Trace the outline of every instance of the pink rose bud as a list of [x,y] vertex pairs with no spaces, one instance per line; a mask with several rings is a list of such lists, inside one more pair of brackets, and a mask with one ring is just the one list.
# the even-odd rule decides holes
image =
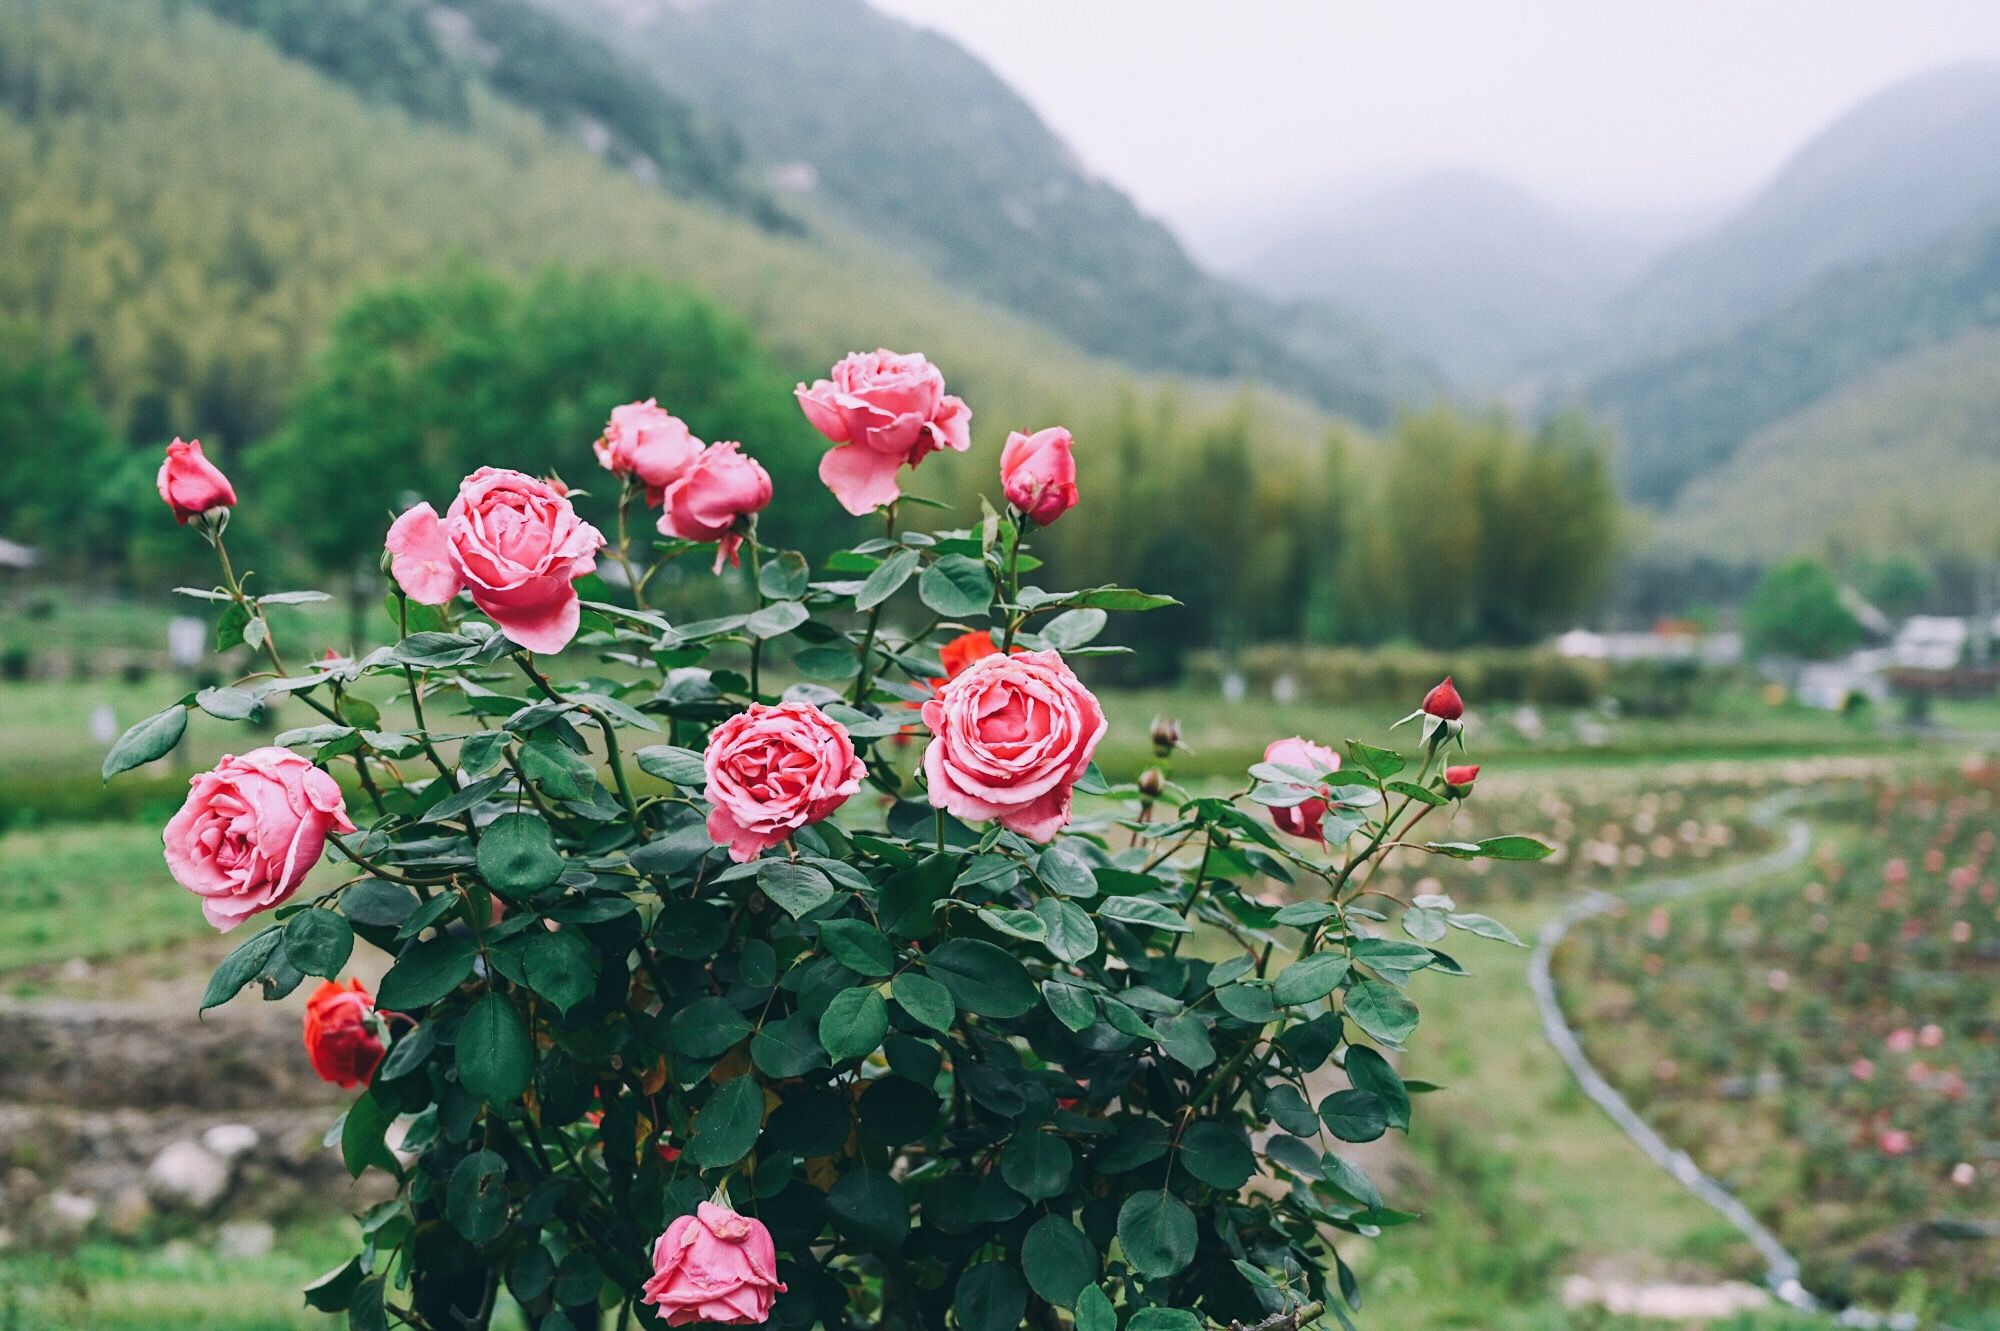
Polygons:
[[171,509],[178,524],[183,525],[213,510],[233,507],[238,500],[232,486],[224,474],[204,456],[199,440],[184,442],[177,437],[168,446],[156,478],[158,493]]
[[707,825],[711,840],[728,847],[732,860],[746,862],[790,838],[799,828],[825,819],[857,792],[867,770],[854,751],[847,729],[811,703],[793,702],[776,705],[754,704],[714,728],[705,751],[706,798],[712,806]]
[[945,449],[963,452],[970,447],[968,407],[960,398],[945,393],[943,376],[923,355],[882,351],[850,354],[833,367],[830,378],[796,386],[795,394],[810,424],[835,445],[821,460],[819,475],[848,513],[860,517],[901,497],[896,473],[902,465],[916,466],[928,454]]
[[241,756],[225,756],[213,770],[191,778],[189,798],[165,826],[163,837],[166,863],[174,880],[202,898],[202,912],[210,924],[225,933],[256,913],[278,906],[290,897],[320,857],[328,832],[354,833],[339,786],[330,775],[286,748],[262,747]]
[[1464,715],[1464,704],[1449,675],[1442,682],[1429,691],[1422,702],[1420,710],[1426,715],[1449,721],[1456,721]]
[[714,569],[719,573],[725,559],[734,564],[740,561],[740,519],[764,509],[774,493],[769,473],[755,460],[741,453],[739,444],[724,441],[707,446],[666,489],[658,527],[661,533],[692,541],[719,543]]
[[1148,767],[1138,777],[1136,785],[1141,798],[1149,803],[1157,799],[1165,788],[1165,777],[1158,767]]
[[921,709],[932,736],[922,761],[931,804],[969,822],[993,821],[1033,841],[1048,842],[1070,821],[1073,784],[1084,775],[1108,724],[1097,701],[1055,651],[986,656],[946,683]]
[[[1340,768],[1340,756],[1328,747],[1296,737],[1274,740],[1265,750],[1264,761],[1298,770],[1315,773],[1332,772]],[[1311,798],[1291,807],[1272,807],[1268,810],[1275,826],[1291,835],[1312,840],[1323,840],[1323,820],[1331,804],[1325,798]]]
[[659,508],[664,490],[680,476],[702,451],[703,445],[680,419],[659,408],[654,398],[613,408],[604,432],[592,446],[600,466],[621,479],[636,479],[644,486],[646,504]]
[[677,1217],[655,1243],[652,1256],[654,1275],[643,1285],[642,1303],[656,1306],[669,1327],[692,1324],[759,1325],[769,1318],[775,1296],[788,1290],[776,1277],[774,1241],[764,1223],[741,1215],[728,1206],[707,1200],[699,1204],[696,1214]]
[[1444,778],[1447,789],[1452,794],[1461,796],[1470,790],[1481,770],[1479,765],[1468,764],[1446,767]]
[[428,503],[420,503],[397,519],[386,536],[392,575],[405,594],[421,604],[440,605],[469,588],[474,602],[515,643],[533,652],[559,652],[575,635],[580,619],[579,599],[572,583],[595,570],[595,554],[606,543],[597,529],[580,518],[564,492],[546,482],[515,471],[482,467],[462,482],[459,493],[442,521]]
[[1070,432],[1057,426],[1031,434],[1011,433],[1003,449],[1000,470],[1003,489],[1008,502],[1037,525],[1048,526],[1077,503],[1076,471]]

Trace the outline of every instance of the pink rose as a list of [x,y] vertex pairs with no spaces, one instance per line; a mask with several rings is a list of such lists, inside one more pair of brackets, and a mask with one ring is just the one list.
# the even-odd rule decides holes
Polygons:
[[288,899],[320,857],[328,832],[352,833],[356,829],[347,816],[341,791],[332,776],[286,748],[262,747],[241,756],[225,756],[213,770],[191,778],[189,797],[163,830],[165,858],[173,879],[201,897],[204,917],[222,933]]
[[233,507],[238,500],[232,486],[224,474],[204,456],[199,440],[184,442],[177,437],[168,446],[156,478],[157,491],[171,509],[178,524],[184,525],[212,509]]
[[793,702],[776,705],[755,704],[714,728],[705,751],[706,797],[712,806],[707,826],[716,844],[728,845],[732,860],[746,862],[787,839],[801,827],[824,820],[857,791],[867,772],[844,727],[811,703]]
[[755,1325],[768,1320],[774,1296],[788,1290],[776,1277],[774,1243],[766,1226],[756,1219],[743,1216],[727,1206],[709,1200],[699,1204],[696,1214],[677,1217],[653,1246],[654,1275],[645,1283],[641,1302],[658,1307],[670,1327],[702,1322],[726,1325]]
[[1071,787],[1083,775],[1108,725],[1099,705],[1055,651],[986,656],[943,685],[923,707],[923,717],[933,736],[923,755],[930,803],[970,821],[993,820],[1029,839],[1047,842],[1070,821]]
[[737,564],[742,537],[738,530],[740,518],[764,509],[774,492],[769,475],[757,461],[741,453],[738,443],[724,441],[707,446],[666,489],[659,531],[684,540],[720,542],[714,569],[719,572],[725,559]]
[[459,493],[442,521],[427,502],[413,507],[394,522],[386,540],[393,578],[411,599],[423,604],[444,604],[468,587],[474,602],[514,642],[533,652],[558,652],[576,635],[580,601],[571,583],[595,570],[595,554],[605,543],[600,533],[577,515],[564,490],[516,471],[482,467],[462,482]]
[[838,446],[822,456],[819,476],[849,513],[859,517],[900,497],[896,473],[901,465],[915,466],[929,453],[947,448],[963,452],[969,448],[969,409],[960,398],[945,393],[943,376],[923,355],[882,351],[850,354],[831,369],[832,378],[796,386],[795,394],[812,427]]
[[1053,427],[1031,434],[1011,433],[1003,449],[1000,468],[1003,491],[1008,501],[1037,525],[1048,526],[1077,503],[1076,468],[1072,452],[1072,436],[1067,429]]
[[[1331,748],[1296,737],[1274,740],[1265,750],[1264,761],[1315,774],[1339,770],[1340,758]],[[1311,798],[1295,806],[1268,809],[1273,822],[1281,831],[1295,836],[1315,840],[1323,840],[1323,820],[1330,806],[1325,798]]]
[[704,447],[681,420],[658,407],[654,398],[615,407],[601,436],[592,446],[600,466],[622,479],[637,478],[645,488],[645,501],[649,506],[660,507],[664,490],[684,472]]

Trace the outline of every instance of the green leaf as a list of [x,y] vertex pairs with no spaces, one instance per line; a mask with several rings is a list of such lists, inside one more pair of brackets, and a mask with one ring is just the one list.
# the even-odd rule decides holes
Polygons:
[[1223,985],[1215,991],[1217,1004],[1231,1017],[1259,1025],[1266,1024],[1277,1019],[1279,1015],[1271,987],[1260,982],[1248,981]]
[[830,954],[844,966],[862,976],[881,977],[890,975],[895,969],[895,954],[893,946],[882,933],[866,921],[857,919],[837,919],[823,922],[820,926],[820,938]]
[[868,575],[855,599],[856,609],[862,611],[870,610],[889,598],[904,584],[915,571],[919,562],[919,553],[914,549],[898,548]]
[[1120,895],[1107,897],[1096,906],[1097,916],[1126,923],[1180,933],[1192,933],[1192,925],[1167,906],[1142,897]]
[[1125,1331],[1204,1331],[1206,1323],[1194,1313],[1184,1309],[1158,1306],[1137,1309],[1128,1323]]
[[1044,1215],[1030,1229],[1021,1246],[1021,1263],[1033,1292],[1050,1303],[1063,1308],[1076,1308],[1081,1293],[1095,1280],[1100,1268],[1100,1256],[1090,1241],[1065,1214]]
[[566,800],[586,800],[597,784],[595,769],[587,759],[564,744],[543,732],[534,740],[519,747],[519,759],[523,773],[551,797]]
[[1117,1319],[1113,1304],[1100,1286],[1092,1284],[1083,1289],[1078,1296],[1075,1305],[1076,1317],[1075,1321],[1076,1331],[1117,1331]]
[[756,876],[759,890],[794,918],[801,918],[832,900],[836,891],[824,873],[815,867],[786,860],[766,860],[758,863]]
[[1392,1065],[1379,1052],[1366,1046],[1352,1045],[1346,1050],[1345,1069],[1350,1081],[1356,1089],[1371,1092],[1382,1104],[1387,1125],[1408,1131],[1411,1119],[1411,1101],[1409,1091]]
[[187,727],[187,709],[178,704],[137,723],[125,732],[106,755],[102,765],[102,779],[106,781],[123,772],[163,757],[178,744]]
[[1292,1006],[1312,1002],[1326,997],[1338,988],[1349,972],[1350,962],[1346,956],[1331,952],[1319,952],[1295,961],[1279,974],[1273,986],[1273,1001],[1282,1006]]
[[959,1279],[952,1304],[957,1326],[963,1331],[1015,1331],[1023,1325],[1028,1299],[1028,1288],[1021,1275],[1010,1261],[996,1259],[978,1263],[967,1269]]
[[565,864],[554,846],[551,828],[539,815],[531,813],[509,813],[494,820],[481,834],[476,859],[477,868],[487,885],[504,896],[520,900],[554,884],[560,877]]
[[693,1058],[704,1059],[718,1058],[751,1033],[750,1023],[738,1008],[723,998],[705,995],[673,1014],[668,1023],[669,1034],[675,1049]]
[[1193,1013],[1185,1013],[1171,1019],[1158,1028],[1158,1041],[1167,1054],[1194,1072],[1198,1072],[1215,1062],[1215,1053],[1205,1024]]
[[1373,746],[1357,740],[1350,740],[1345,744],[1350,762],[1365,772],[1379,778],[1388,778],[1403,770],[1406,764],[1402,756],[1394,751]]
[[1436,961],[1436,954],[1421,944],[1401,940],[1367,937],[1358,939],[1353,944],[1353,960],[1380,971],[1391,971],[1405,974],[1429,967]]
[[233,950],[216,969],[206,987],[199,1009],[203,1012],[229,1001],[246,985],[263,973],[280,944],[283,928],[274,927],[257,934]]
[[471,1006],[460,1026],[455,1052],[460,1083],[468,1093],[492,1105],[506,1104],[519,1099],[530,1083],[534,1065],[534,1050],[525,1024],[511,1000],[496,992],[489,992]]
[[203,688],[196,695],[196,705],[209,715],[225,720],[248,720],[258,711],[259,698],[251,691],[231,686]]
[[775,1079],[795,1077],[828,1064],[827,1056],[811,1023],[802,1015],[792,1015],[764,1025],[754,1036],[751,1043],[751,1058],[758,1070]]
[[881,994],[871,987],[852,987],[834,995],[819,1019],[818,1033],[821,1044],[835,1061],[863,1057],[879,1048],[888,1028],[887,1005]]
[[775,600],[797,600],[808,590],[810,569],[803,555],[795,551],[785,551],[764,563],[758,572],[758,588],[765,597]]
[[692,1159],[704,1170],[733,1164],[749,1153],[760,1132],[764,1114],[764,1094],[761,1086],[754,1077],[742,1076],[723,1083],[715,1089],[694,1119],[693,1134],[687,1149]]
[[1077,850],[1069,844],[1058,842],[1043,851],[1036,864],[1036,874],[1049,889],[1066,897],[1089,898],[1096,896],[1099,890],[1095,871]]
[[982,1016],[1002,1018],[1020,1017],[1035,1005],[1036,989],[1019,961],[998,947],[982,940],[955,938],[944,943],[924,958],[927,971],[949,989],[960,1009]]
[[1050,1010],[1064,1026],[1074,1032],[1083,1032],[1096,1020],[1096,1004],[1091,994],[1082,987],[1053,980],[1041,981],[1040,991]]
[[530,934],[524,946],[524,967],[527,985],[565,1014],[594,991],[596,983],[596,957],[581,932],[571,929],[552,931],[538,929]]
[[348,1305],[348,1331],[388,1331],[385,1307],[386,1281],[382,1274],[367,1276],[355,1286]]
[[1016,1134],[1001,1155],[1001,1177],[1006,1184],[1032,1202],[1039,1202],[1058,1195],[1067,1187],[1073,1166],[1073,1154],[1067,1141],[1053,1133],[1032,1130]]
[[1197,1224],[1192,1212],[1180,1199],[1165,1191],[1147,1188],[1128,1197],[1118,1212],[1116,1232],[1129,1263],[1145,1277],[1162,1278],[1177,1274],[1191,1263],[1197,1250]]
[[1146,593],[1126,588],[1104,586],[1065,593],[1048,593],[1036,588],[1024,588],[1019,602],[1026,608],[1039,608],[1053,604],[1082,608],[1095,608],[1110,611],[1146,611],[1181,604],[1171,596]]
[[1201,1120],[1189,1126],[1181,1140],[1179,1150],[1182,1166],[1197,1179],[1224,1192],[1233,1193],[1244,1186],[1256,1171],[1256,1159],[1250,1145],[1241,1132],[1215,1120]]
[[1099,943],[1098,930],[1088,913],[1072,902],[1053,898],[1045,898],[1035,903],[1034,914],[1042,920],[1044,927],[1043,945],[1057,958],[1068,963],[1079,963],[1096,951]]
[[763,640],[779,637],[799,627],[810,617],[807,607],[795,600],[781,600],[750,614],[744,625],[752,637]]
[[302,1295],[307,1306],[317,1311],[335,1312],[347,1309],[363,1274],[357,1256],[303,1288]]
[[1386,1107],[1378,1096],[1368,1090],[1348,1089],[1329,1094],[1319,1105],[1319,1116],[1333,1136],[1347,1142],[1368,1142],[1380,1138],[1387,1129]]
[[1536,861],[1546,858],[1554,853],[1555,847],[1532,837],[1516,835],[1508,835],[1489,838],[1479,841],[1477,845],[1479,856],[1486,858],[1520,861]]
[[698,788],[705,786],[706,776],[703,754],[692,750],[664,744],[647,746],[637,750],[634,757],[642,771],[681,787]]
[[1088,608],[1066,611],[1054,617],[1040,629],[1039,636],[1044,645],[1053,650],[1062,651],[1082,647],[1099,636],[1108,622],[1108,616],[1104,609]]
[[793,655],[792,660],[799,673],[807,679],[824,682],[830,682],[851,679],[859,672],[860,662],[852,650],[845,646],[817,646],[804,648]]
[[963,620],[985,613],[993,599],[995,588],[993,577],[984,561],[963,554],[946,554],[922,572],[918,585],[918,595],[925,605],[948,619]]
[[294,915],[284,926],[283,940],[286,953],[293,967],[303,974],[335,978],[350,956],[354,941],[352,929],[347,920],[333,910],[313,908]]
[[395,964],[383,977],[377,997],[378,1005],[388,1011],[415,1012],[446,996],[472,976],[477,951],[469,939],[453,935],[441,935],[406,946]]
[[910,1225],[908,1201],[901,1185],[888,1174],[877,1170],[863,1168],[852,1170],[839,1179],[827,1193],[826,1203],[837,1230],[863,1247],[874,1250],[893,1250],[902,1244]]
[[1443,807],[1449,803],[1447,797],[1432,790],[1407,781],[1398,780],[1387,782],[1385,789],[1389,792],[1405,796],[1414,801],[1432,807]]
[[1525,946],[1505,925],[1481,913],[1450,914],[1448,921],[1451,926],[1467,931],[1477,936],[1504,942],[1517,947]]
[[1399,1047],[1418,1024],[1418,1009],[1404,994],[1389,984],[1379,981],[1365,981],[1346,991],[1346,1015],[1367,1034],[1380,1042]]
[[467,1240],[475,1244],[486,1244],[504,1232],[508,1221],[507,1171],[504,1159],[493,1151],[479,1150],[465,1157],[452,1171],[446,1190],[445,1217]]
[[1299,1089],[1289,1083],[1281,1082],[1271,1086],[1266,1094],[1265,1110],[1269,1117],[1287,1132],[1295,1136],[1311,1137],[1320,1130],[1321,1124],[1313,1108]]
[[1371,1210],[1381,1210],[1384,1200],[1378,1188],[1360,1167],[1336,1155],[1326,1154],[1321,1161],[1326,1181]]
[[385,1144],[385,1134],[395,1116],[367,1091],[363,1091],[349,1107],[342,1123],[340,1145],[342,1160],[351,1176],[357,1178],[372,1164],[393,1173],[398,1169]]
[[892,980],[892,994],[898,1004],[912,1017],[931,1029],[940,1032],[948,1031],[956,1015],[956,1008],[949,989],[942,984],[920,973],[910,971],[897,976]]

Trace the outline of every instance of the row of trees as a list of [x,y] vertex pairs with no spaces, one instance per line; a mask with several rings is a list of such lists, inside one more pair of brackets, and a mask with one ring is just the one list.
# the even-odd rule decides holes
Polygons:
[[[1094,519],[1046,533],[1053,577],[1088,583],[1172,583],[1186,604],[1138,626],[1136,667],[1147,677],[1171,675],[1186,648],[1280,639],[1359,643],[1407,638],[1433,645],[1530,642],[1585,609],[1615,554],[1618,508],[1599,433],[1567,417],[1530,432],[1501,413],[1470,416],[1442,408],[1406,417],[1381,441],[1338,433],[1316,453],[1287,451],[1260,437],[1253,401],[1218,419],[1187,410],[1175,393],[1128,394],[1098,420],[1071,420]],[[767,515],[769,538],[810,550],[828,549],[847,522],[814,476],[823,445],[790,402],[795,373],[773,361],[741,323],[702,298],[645,275],[551,271],[523,284],[463,263],[365,293],[341,315],[280,426],[257,442],[209,439],[286,533],[263,560],[290,558],[305,572],[368,584],[386,523],[415,496],[449,494],[460,477],[484,461],[564,476],[593,520],[610,531],[615,510],[587,449],[614,404],[654,395],[706,440],[739,435],[792,500]],[[56,557],[150,576],[179,570],[128,513],[148,501],[159,438],[119,443],[93,405],[85,367],[18,326],[0,340],[0,428],[57,446],[9,451],[0,465],[0,519],[9,535],[46,546]],[[992,462],[983,456],[933,459],[917,477],[917,492],[964,507]],[[995,447],[1005,430],[1057,422],[974,419],[976,440]]]

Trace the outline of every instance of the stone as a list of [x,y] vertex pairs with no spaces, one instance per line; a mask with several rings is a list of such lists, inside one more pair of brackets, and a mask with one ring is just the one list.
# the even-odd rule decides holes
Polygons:
[[216,1246],[216,1256],[225,1261],[253,1260],[268,1255],[275,1248],[276,1234],[274,1226],[265,1221],[251,1220],[225,1223],[219,1227]]
[[153,1197],[163,1204],[198,1211],[206,1211],[220,1201],[228,1189],[231,1176],[231,1163],[192,1139],[172,1142],[155,1156],[146,1171],[147,1186]]
[[106,1225],[112,1234],[122,1239],[134,1239],[142,1233],[154,1217],[154,1208],[143,1187],[136,1184],[123,1189],[113,1197],[106,1213]]
[[45,1204],[49,1227],[52,1231],[69,1236],[81,1235],[96,1220],[100,1206],[95,1198],[83,1193],[60,1190],[49,1195]]
[[246,1124],[236,1123],[223,1123],[210,1128],[202,1135],[201,1144],[209,1151],[225,1160],[234,1160],[252,1150],[259,1144],[260,1136],[256,1129]]

